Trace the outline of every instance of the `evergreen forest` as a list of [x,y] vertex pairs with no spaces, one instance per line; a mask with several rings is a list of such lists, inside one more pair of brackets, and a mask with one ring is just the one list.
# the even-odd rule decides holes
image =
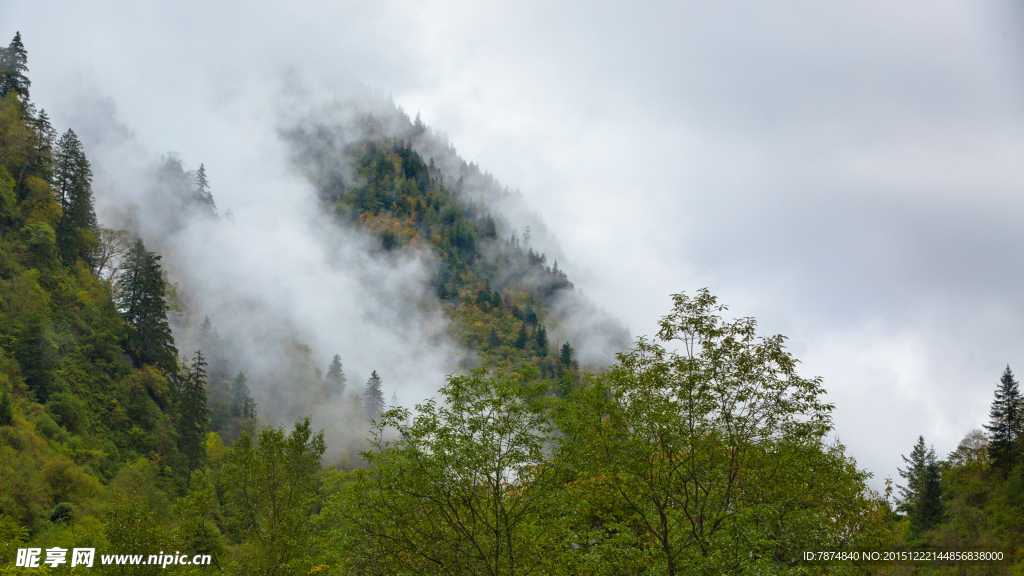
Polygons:
[[[635,338],[582,297],[556,261],[535,244],[540,228],[517,229],[498,207],[515,197],[421,122],[398,111],[350,112],[344,122],[358,128],[359,139],[340,138],[329,123],[306,122],[283,134],[318,195],[319,208],[334,225],[358,230],[373,242],[371,256],[383,260],[426,253],[434,264],[424,306],[444,319],[445,336],[465,353],[447,380],[429,383],[438,396],[404,407],[391,395],[382,366],[354,379],[345,350],[330,351],[326,365],[300,340],[286,344],[288,390],[256,387],[254,373],[209,317],[195,312],[188,289],[168,272],[161,244],[127,220],[123,227],[98,221],[90,153],[72,127],[56,127],[32,99],[27,52],[18,33],[0,57],[0,574],[470,575],[590,574],[1024,574],[1024,402],[1011,369],[993,377],[994,397],[986,428],[968,432],[956,451],[941,459],[923,438],[907,448],[900,477],[881,493],[868,488],[869,475],[833,437],[832,410],[821,379],[803,377],[782,336],[761,334],[753,318],[736,318],[706,289],[675,294],[656,334]],[[159,169],[176,218],[230,222],[230,212],[218,213],[205,163],[193,172],[169,155]],[[999,551],[1002,560],[870,561],[863,551],[947,552]],[[332,444],[311,413],[324,404],[339,407],[339,417],[361,434]],[[151,564],[146,558],[173,553],[173,558],[209,557],[209,563]],[[74,548],[96,549],[92,568],[70,566]],[[842,560],[808,559],[806,552],[843,552]],[[67,561],[46,563],[50,549],[68,551]],[[24,550],[40,549],[35,566],[27,567]],[[108,555],[143,560],[105,564]],[[615,351],[602,362],[595,349]]]

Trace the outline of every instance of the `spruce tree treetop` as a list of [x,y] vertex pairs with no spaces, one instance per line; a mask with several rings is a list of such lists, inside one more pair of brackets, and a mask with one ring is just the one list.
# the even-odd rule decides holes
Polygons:
[[542,325],[538,327],[536,335],[536,344],[539,349],[539,353],[543,356],[545,356],[547,352],[547,343],[548,345],[547,335],[545,327]]
[[340,355],[335,354],[329,366],[325,379],[329,396],[334,397],[340,397],[345,390],[347,379],[344,373],[340,357]]
[[376,371],[374,370],[367,382],[363,397],[364,406],[367,412],[369,420],[375,420],[384,412],[385,404],[382,389],[382,382]]
[[899,487],[901,498],[900,509],[908,514],[912,534],[917,535],[937,525],[942,520],[942,495],[941,470],[933,447],[927,449],[922,435],[920,436],[909,457],[902,457],[908,468],[898,470],[901,476],[907,481],[907,485]]
[[573,349],[568,342],[563,344],[560,350],[559,362],[567,368],[572,366]]
[[21,39],[20,32],[17,32],[7,48],[0,50],[0,98],[11,92],[18,94],[26,101],[29,97],[29,88],[31,83],[26,75],[28,71],[27,62],[27,53]]
[[190,366],[186,367],[184,375],[178,378],[178,392],[180,405],[179,432],[180,451],[187,459],[190,480],[193,472],[201,467],[206,455],[204,440],[209,429],[210,417],[207,402],[206,386],[207,382],[207,364],[201,351],[197,350]]
[[995,397],[990,410],[990,423],[985,426],[989,433],[989,452],[995,468],[1007,471],[1012,469],[1019,459],[1015,449],[1014,442],[1024,431],[1024,418],[1022,414],[1024,410],[1024,399],[1020,397],[1019,387],[1008,364],[1001,378],[999,386],[995,392]]
[[63,213],[56,230],[57,244],[66,263],[71,263],[80,258],[90,264],[97,246],[96,235],[98,228],[91,189],[92,172],[82,144],[73,130],[69,129],[58,141],[54,161],[54,188]]
[[205,169],[205,165],[201,163],[199,168],[195,175],[195,181],[196,185],[195,194],[196,198],[200,203],[205,204],[213,215],[217,214],[215,202],[211,193],[208,180]]

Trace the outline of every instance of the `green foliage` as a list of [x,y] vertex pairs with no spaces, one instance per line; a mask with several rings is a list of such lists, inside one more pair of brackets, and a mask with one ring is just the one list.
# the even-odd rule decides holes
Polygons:
[[89,428],[89,416],[85,404],[76,396],[69,392],[60,392],[49,396],[46,405],[47,410],[62,427],[70,433],[77,434],[87,432]]
[[220,520],[219,505],[214,485],[205,473],[197,472],[192,478],[191,487],[187,495],[176,502],[174,506],[174,513],[180,522],[174,534],[175,541],[186,554],[193,555],[211,555],[212,565],[220,568],[228,552],[218,524]]
[[559,494],[559,479],[555,469],[545,463],[545,446],[554,440],[544,389],[529,373],[516,377],[490,376],[481,368],[468,376],[450,377],[440,391],[444,403],[440,406],[432,400],[418,406],[415,418],[409,423],[410,411],[395,407],[384,414],[374,436],[373,449],[363,454],[372,468],[357,471],[325,505],[322,522],[330,531],[332,542],[343,551],[335,560],[354,573],[375,574],[511,574],[546,573],[556,559],[547,554],[556,537],[551,524],[539,524]]
[[372,421],[379,417],[384,412],[384,398],[382,388],[382,381],[374,369],[367,382],[363,394],[363,404],[366,411],[368,419]]
[[[529,371],[510,377],[481,370],[448,380],[439,400],[418,405],[415,413],[399,408],[384,413],[366,458],[371,467],[336,477],[318,523],[335,555],[326,559],[347,574],[483,574],[574,573],[605,574],[754,573],[803,572],[797,565],[804,550],[849,550],[858,546],[886,546],[894,542],[890,510],[883,499],[865,488],[866,476],[841,449],[821,442],[830,425],[830,405],[823,402],[820,381],[799,377],[780,337],[758,338],[752,319],[723,322],[716,300],[705,291],[694,298],[675,296],[676,309],[662,321],[660,340],[683,343],[681,354],[642,339],[607,372],[566,381],[567,399],[548,396],[546,384]],[[844,572],[841,566],[824,572]]]
[[908,466],[906,470],[900,469],[900,474],[907,482],[907,486],[900,488],[902,500],[900,509],[906,512],[909,518],[911,534],[916,536],[936,526],[942,520],[942,493],[941,472],[934,448],[927,449],[922,435],[912,450],[910,457],[903,456],[903,460]]
[[56,231],[57,242],[64,261],[72,265],[79,258],[92,266],[91,260],[96,248],[96,235],[98,228],[91,191],[91,169],[82,145],[73,130],[69,129],[58,141],[54,157],[54,185],[58,200],[62,209],[62,217]]
[[0,396],[0,426],[13,426],[14,420],[12,402],[10,394],[5,389]]
[[542,326],[540,326],[537,331],[536,338],[536,344],[538,348],[545,352],[541,355],[546,355],[547,347],[547,338],[546,329]]
[[7,48],[0,49],[0,97],[13,93],[27,99],[29,94],[30,81],[25,74],[28,70],[27,63],[27,53],[21,39],[20,32],[17,32]]
[[206,369],[207,365],[201,351],[197,351],[191,365],[185,368],[180,376],[176,376],[177,386],[177,393],[180,411],[177,430],[179,435],[179,450],[186,460],[189,480],[194,471],[202,466],[205,459],[205,442],[209,431],[210,417],[207,405],[206,383],[207,385]]
[[[105,536],[110,545],[110,549],[118,554],[147,556],[169,548],[174,544],[157,511],[149,507],[142,494],[129,492],[115,492],[104,515]],[[157,565],[142,565],[134,566],[123,565],[107,567],[114,574],[128,574],[142,576],[161,574],[161,567]]]
[[313,434],[309,418],[298,419],[291,433],[286,435],[284,428],[266,426],[260,430],[256,444],[244,433],[230,450],[220,476],[224,487],[228,511],[228,522],[233,534],[243,542],[238,551],[239,564],[230,570],[246,575],[307,574],[310,566],[310,541],[309,516],[314,512],[318,472],[323,453],[326,449],[322,432]]
[[5,514],[0,514],[0,563],[12,562],[18,548],[23,546],[28,539],[29,534],[29,530],[19,525],[15,519]]
[[1007,366],[1000,380],[1000,384],[995,393],[995,398],[990,410],[990,423],[984,427],[990,432],[989,453],[995,469],[1007,473],[1022,461],[1020,448],[1016,441],[1024,432],[1024,399],[1020,395],[1018,385],[1009,366]]
[[252,421],[256,419],[255,403],[251,397],[246,382],[246,378],[244,373],[240,372],[233,381],[231,390],[232,404],[231,412],[233,416]]
[[869,535],[885,534],[880,525],[881,501],[866,492],[864,477],[837,447],[824,446],[821,439],[830,428],[831,405],[822,402],[821,381],[797,376],[796,361],[784,349],[782,336],[758,337],[752,318],[726,322],[718,315],[724,308],[705,290],[692,297],[676,294],[674,311],[661,321],[660,341],[680,343],[678,353],[640,338],[635,349],[619,356],[619,363],[601,375],[587,377],[563,406],[558,422],[570,441],[563,444],[572,469],[581,475],[580,541],[587,562],[632,574],[656,566],[655,573],[737,573],[796,563],[804,549],[846,549]]
[[328,368],[325,378],[325,383],[327,390],[328,398],[341,398],[345,390],[347,379],[344,373],[340,357],[340,355],[335,354]]
[[[563,272],[548,266],[546,257],[519,243],[518,237],[499,239],[496,218],[487,209],[461,196],[461,181],[448,185],[432,161],[426,164],[409,141],[370,137],[341,151],[358,171],[354,183],[341,185],[334,178],[320,183],[323,198],[340,218],[354,222],[380,238],[383,249],[391,251],[409,246],[430,248],[442,263],[433,281],[437,294],[450,318],[450,333],[457,342],[477,352],[477,362],[467,362],[466,370],[482,364],[509,373],[520,371],[528,364],[540,368],[540,376],[552,382],[561,375],[548,360],[548,328],[541,324],[551,302],[559,290],[573,287]],[[492,286],[492,282],[500,278],[501,286]]]
[[126,350],[133,360],[136,367],[155,365],[166,374],[177,373],[177,353],[167,320],[169,306],[166,297],[165,283],[159,263],[160,256],[146,250],[140,238],[130,250],[121,275],[118,280],[118,306],[122,311],[128,327]]

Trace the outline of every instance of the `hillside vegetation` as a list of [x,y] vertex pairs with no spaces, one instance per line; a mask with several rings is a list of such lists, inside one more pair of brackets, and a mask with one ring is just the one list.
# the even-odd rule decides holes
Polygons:
[[[342,143],[312,137],[324,125],[306,124],[289,135],[335,224],[360,227],[378,240],[376,259],[419,250],[437,262],[431,286],[454,340],[470,351],[462,372],[436,384],[440,395],[411,409],[387,405],[377,371],[364,383],[348,383],[339,355],[322,372],[312,364],[309,346],[292,345],[293,371],[308,382],[303,398],[272,397],[299,409],[316,404],[349,403],[353,422],[367,422],[362,456],[323,463],[329,445],[307,416],[279,426],[262,420],[244,374],[208,318],[198,328],[194,349],[178,350],[172,326],[183,299],[155,254],[134,231],[106,229],[96,221],[88,153],[72,129],[59,133],[30,99],[27,54],[18,35],[0,55],[0,551],[0,574],[68,573],[302,575],[313,574],[689,574],[1022,573],[1022,405],[1009,369],[1000,385],[988,434],[974,433],[943,463],[920,442],[908,459],[907,484],[898,498],[867,489],[867,475],[838,444],[830,443],[831,411],[821,380],[802,377],[781,336],[761,336],[752,318],[732,320],[708,291],[676,295],[656,337],[623,344],[613,362],[581,361],[579,349],[628,338],[577,295],[569,278],[495,207],[508,191],[457,156],[417,120],[388,128],[378,116],[358,115],[360,138]],[[895,550],[902,546],[1001,547],[1007,558],[1000,566],[806,561],[807,551]],[[206,217],[217,216],[204,167],[188,173],[171,157],[162,166],[178,194]],[[96,548],[94,568],[44,563],[54,549]],[[175,557],[209,556],[209,565],[145,565],[148,556],[173,552]],[[102,565],[101,556],[140,555],[142,565]],[[16,566],[33,547],[41,550],[37,567]],[[578,315],[598,318],[580,330]],[[593,340],[569,341],[589,330]]]

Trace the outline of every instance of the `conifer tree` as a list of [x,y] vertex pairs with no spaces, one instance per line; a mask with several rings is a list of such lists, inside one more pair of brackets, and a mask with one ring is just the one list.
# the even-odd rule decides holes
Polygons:
[[340,355],[335,354],[326,374],[325,381],[329,398],[339,398],[344,392],[346,385],[347,379],[343,371],[342,364],[340,360]]
[[202,467],[206,454],[204,441],[209,430],[210,418],[207,402],[206,384],[207,380],[207,364],[201,351],[196,350],[191,366],[187,367],[184,374],[178,378],[178,387],[180,415],[178,429],[180,441],[180,451],[186,458],[190,480],[193,471]]
[[519,333],[516,339],[514,344],[516,348],[520,349],[524,349],[526,345],[528,339],[528,335],[526,329],[526,323],[524,322],[521,326]]
[[222,393],[226,391],[228,378],[226,354],[224,348],[224,342],[207,315],[200,327],[197,339],[198,346],[204,353],[209,364],[209,385]]
[[29,94],[30,81],[26,75],[28,71],[27,62],[27,53],[21,39],[20,32],[17,32],[7,48],[0,49],[0,97],[4,97],[9,93],[13,92],[21,96],[24,100],[28,100]]
[[54,186],[63,214],[55,232],[59,250],[66,263],[71,264],[78,258],[90,262],[93,253],[97,224],[91,189],[91,169],[82,145],[73,130],[69,129],[58,141],[54,161]]
[[1020,461],[1018,456],[1014,441],[1024,432],[1024,399],[1021,398],[1017,382],[1008,364],[1001,378],[999,387],[995,390],[995,397],[990,410],[990,424],[984,426],[989,432],[989,454],[995,468],[1008,472]]
[[567,368],[573,367],[572,366],[573,361],[572,358],[573,349],[567,341],[560,349],[559,362]]
[[167,374],[177,373],[177,353],[167,318],[169,307],[165,299],[165,285],[159,261],[161,257],[147,250],[140,238],[134,244],[128,254],[122,274],[118,277],[118,304],[127,325],[126,351],[136,367],[155,365]]
[[5,390],[0,397],[0,426],[12,426],[14,423],[13,416],[12,401],[9,393]]
[[547,346],[548,342],[547,337],[546,330],[543,325],[538,327],[536,338],[536,343],[541,355],[544,356],[547,354]]
[[256,405],[250,394],[246,377],[243,372],[239,372],[231,385],[231,415],[235,417],[242,418],[254,423],[256,416]]
[[906,470],[898,469],[901,476],[907,481],[907,485],[899,487],[901,495],[900,509],[907,513],[910,522],[911,532],[916,536],[938,524],[942,517],[942,495],[941,470],[933,448],[927,449],[922,435],[912,450],[910,457],[901,456],[908,466]]
[[382,382],[375,369],[367,381],[365,390],[363,394],[363,403],[367,413],[368,417],[371,421],[376,419],[383,413],[385,406],[382,390]]
[[[33,175],[45,181],[53,181],[53,149],[56,133],[45,110],[41,110],[34,118],[30,115],[29,120],[34,130],[36,139],[35,146],[26,151],[26,175]],[[27,186],[22,186],[21,192],[27,192]],[[22,183],[28,182],[23,177]]]
[[205,165],[201,163],[200,167],[195,175],[196,186],[195,193],[195,197],[200,203],[205,204],[213,215],[217,214],[215,202],[209,188],[209,184],[205,169]]

